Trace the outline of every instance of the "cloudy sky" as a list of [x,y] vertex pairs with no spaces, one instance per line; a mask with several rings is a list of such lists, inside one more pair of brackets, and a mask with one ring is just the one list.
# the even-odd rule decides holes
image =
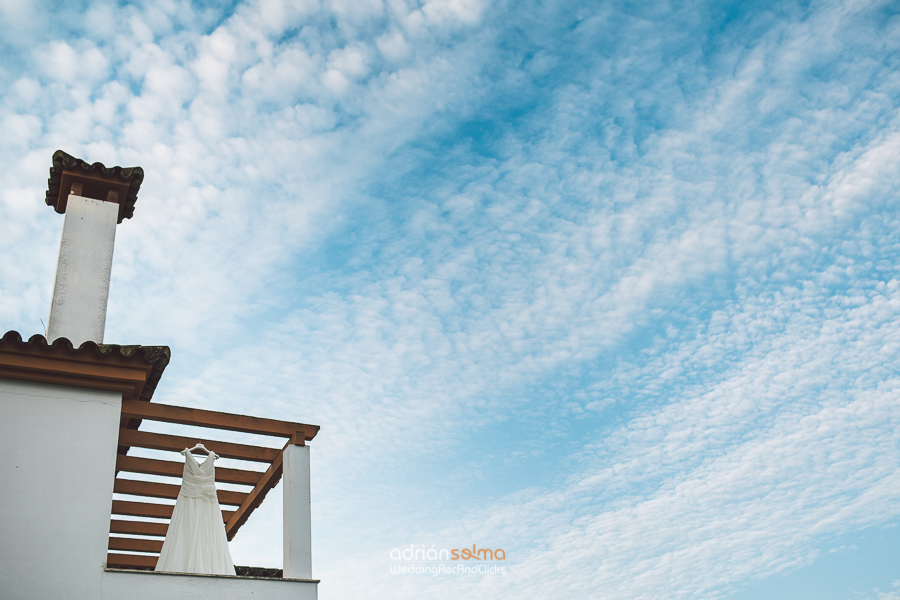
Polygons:
[[[313,565],[321,599],[506,598],[900,600],[900,53],[900,8],[892,2],[737,2],[416,0],[57,2],[1,1],[0,6],[0,329],[41,334],[48,313],[62,219],[42,202],[52,153],[58,148],[91,162],[143,167],[145,174],[134,217],[118,226],[106,342],[171,346],[173,359],[155,397],[156,401],[320,424],[312,449]],[[505,574],[391,575],[391,549],[472,546],[506,549]],[[280,494],[274,493],[231,543],[236,564],[281,565]]]

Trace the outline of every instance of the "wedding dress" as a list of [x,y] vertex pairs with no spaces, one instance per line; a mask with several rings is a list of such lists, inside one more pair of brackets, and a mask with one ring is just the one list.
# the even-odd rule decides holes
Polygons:
[[235,571],[228,547],[222,512],[216,496],[214,459],[218,456],[211,452],[203,463],[199,463],[187,448],[184,452],[186,458],[181,489],[178,495],[166,536],[155,571],[235,575]]

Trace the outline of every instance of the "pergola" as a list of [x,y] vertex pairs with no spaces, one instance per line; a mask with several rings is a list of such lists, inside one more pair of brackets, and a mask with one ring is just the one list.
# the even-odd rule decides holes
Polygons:
[[[198,440],[221,457],[264,463],[268,467],[264,472],[229,468],[216,468],[216,482],[253,486],[248,492],[218,490],[218,503],[231,508],[222,510],[228,540],[232,538],[282,477],[283,453],[291,444],[302,445],[316,436],[319,426],[242,415],[159,404],[138,400],[125,400],[122,406],[122,425],[120,429],[114,493],[142,497],[176,499],[180,489],[179,485],[122,479],[119,474],[124,472],[176,477],[181,477],[185,463],[128,456],[129,449],[135,447],[174,452],[193,446]],[[173,505],[113,499],[110,533],[149,536],[159,539],[110,537],[108,567],[155,568],[169,523],[123,520],[117,516],[148,517],[167,520],[171,518]],[[143,420],[148,420],[285,438],[287,443],[281,449],[264,446],[185,437],[141,431],[139,427]],[[155,555],[118,553],[118,551],[154,553]]]

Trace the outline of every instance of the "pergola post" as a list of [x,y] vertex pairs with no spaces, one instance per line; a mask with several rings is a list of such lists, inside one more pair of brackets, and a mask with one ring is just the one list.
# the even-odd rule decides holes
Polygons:
[[284,578],[303,579],[312,579],[310,487],[310,468],[309,447],[303,444],[303,438],[300,434],[298,442],[289,444],[284,450],[283,461],[283,499],[284,555],[283,574]]

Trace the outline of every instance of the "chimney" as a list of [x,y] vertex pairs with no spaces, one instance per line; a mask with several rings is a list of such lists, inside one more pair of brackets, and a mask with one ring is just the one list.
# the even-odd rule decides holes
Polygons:
[[65,216],[54,288],[46,336],[50,343],[61,337],[68,338],[77,349],[84,341],[103,342],[116,226],[123,218],[132,218],[137,195],[144,176],[141,167],[123,168],[118,166],[109,168],[100,163],[88,164],[59,150],[53,154],[46,203]]

